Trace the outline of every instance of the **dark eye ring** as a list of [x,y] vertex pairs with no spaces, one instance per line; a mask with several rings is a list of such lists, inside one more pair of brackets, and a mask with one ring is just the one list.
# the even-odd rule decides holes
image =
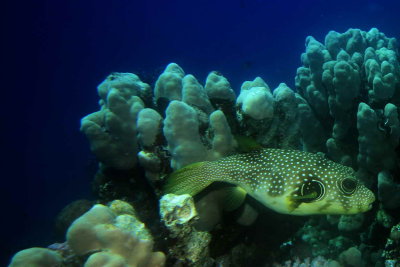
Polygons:
[[305,197],[309,196],[311,197],[303,199],[303,202],[312,202],[320,200],[325,194],[325,187],[322,182],[321,182],[317,180],[309,180],[301,185],[299,193],[301,197]]
[[358,184],[357,180],[356,180],[352,178],[345,178],[340,181],[339,182],[339,188],[344,194],[348,195],[353,194],[356,190]]

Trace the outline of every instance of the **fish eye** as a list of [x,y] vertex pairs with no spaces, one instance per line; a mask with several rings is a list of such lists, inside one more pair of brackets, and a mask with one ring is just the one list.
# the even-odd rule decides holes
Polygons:
[[299,193],[300,196],[303,197],[302,202],[306,202],[307,203],[317,201],[322,198],[325,194],[325,187],[322,183],[322,182],[315,180],[310,180],[303,183],[300,188]]
[[344,194],[349,195],[354,193],[357,187],[358,181],[352,178],[345,178],[339,182],[339,188]]

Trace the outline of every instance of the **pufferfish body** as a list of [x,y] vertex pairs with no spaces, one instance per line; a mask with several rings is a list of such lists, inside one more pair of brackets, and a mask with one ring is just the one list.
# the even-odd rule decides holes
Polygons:
[[171,174],[166,184],[166,193],[195,195],[214,182],[225,182],[235,185],[234,190],[231,190],[234,195],[236,206],[242,204],[247,193],[267,207],[280,213],[295,215],[330,214],[354,214],[367,211],[371,208],[375,198],[374,194],[362,184],[358,180],[355,176],[353,169],[333,162],[319,155],[303,151],[267,148],[234,155],[215,161],[208,161],[191,164]]

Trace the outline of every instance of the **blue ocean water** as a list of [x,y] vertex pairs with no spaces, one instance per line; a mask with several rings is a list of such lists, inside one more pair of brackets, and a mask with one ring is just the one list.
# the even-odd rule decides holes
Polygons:
[[169,62],[176,62],[188,73],[193,73],[202,83],[210,71],[217,70],[227,77],[235,90],[239,90],[241,82],[260,76],[273,88],[283,81],[294,89],[295,69],[301,65],[300,55],[304,50],[305,37],[311,35],[322,42],[328,30],[343,32],[350,28],[359,28],[366,31],[375,26],[389,37],[400,39],[400,21],[398,13],[400,5],[397,1],[272,1],[262,0],[202,1],[121,1],[61,1],[21,1],[8,3],[4,6],[2,20],[3,35],[2,42],[3,47],[2,124],[2,166],[0,194],[2,206],[0,236],[1,266],[5,265],[11,255],[24,248],[35,246],[45,246],[56,241],[52,230],[55,215],[69,202],[82,198],[91,198],[91,181],[96,168],[96,162],[90,152],[88,143],[79,131],[79,119],[97,108],[96,86],[111,72],[136,72],[145,82],[152,83]]

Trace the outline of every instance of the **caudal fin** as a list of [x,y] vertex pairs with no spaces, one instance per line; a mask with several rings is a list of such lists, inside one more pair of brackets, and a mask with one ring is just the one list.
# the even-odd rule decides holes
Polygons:
[[200,192],[213,182],[216,181],[208,175],[207,166],[209,162],[198,162],[189,165],[170,174],[167,179],[167,182],[164,188],[165,193],[180,194],[189,194],[193,196]]

